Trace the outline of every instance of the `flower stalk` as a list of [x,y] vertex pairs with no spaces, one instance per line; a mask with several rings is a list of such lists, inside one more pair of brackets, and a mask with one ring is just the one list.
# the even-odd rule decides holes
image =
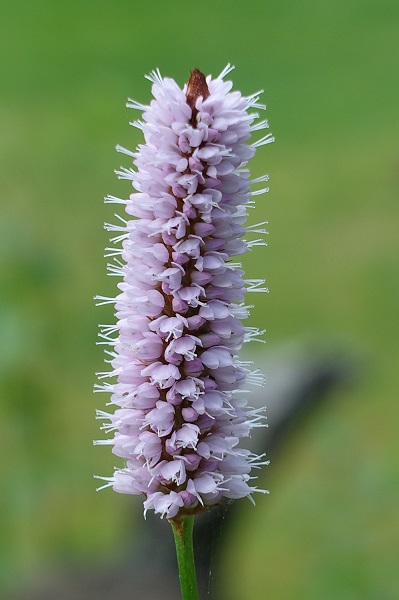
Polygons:
[[198,595],[197,582],[195,568],[193,541],[193,531],[195,515],[184,515],[170,520],[173,531],[175,542],[180,583],[182,596],[182,600],[198,600]]

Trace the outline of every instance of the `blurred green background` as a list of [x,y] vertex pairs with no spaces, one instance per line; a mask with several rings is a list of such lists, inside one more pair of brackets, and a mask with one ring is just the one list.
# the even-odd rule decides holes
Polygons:
[[270,220],[269,249],[252,253],[247,262],[249,276],[267,276],[271,294],[257,297],[250,324],[266,327],[269,352],[293,340],[307,347],[343,347],[364,364],[356,386],[341,392],[289,440],[279,458],[263,473],[262,482],[273,494],[258,500],[256,509],[248,508],[229,539],[220,576],[230,600],[274,598],[291,600],[389,600],[397,598],[399,565],[398,372],[399,78],[399,3],[395,0],[283,1],[132,2],[15,0],[2,2],[0,14],[0,149],[1,229],[0,366],[1,511],[0,562],[4,590],[66,564],[92,565],[129,543],[132,499],[107,491],[95,494],[92,473],[109,474],[115,462],[108,448],[93,448],[91,440],[99,436],[93,408],[104,406],[105,396],[91,396],[95,372],[103,369],[101,350],[95,345],[98,322],[113,321],[110,309],[94,309],[93,294],[113,294],[116,280],[105,276],[103,220],[112,220],[112,210],[101,202],[105,194],[127,195],[128,183],[117,181],[112,171],[122,163],[113,146],[118,143],[133,149],[140,139],[138,130],[127,126],[134,114],[123,107],[128,96],[147,103],[151,86],[142,76],[157,66],[183,86],[193,66],[216,76],[229,61],[236,65],[233,85],[247,95],[262,87],[276,144],[260,149],[252,166],[254,176],[271,173],[271,193],[260,198],[252,221]]

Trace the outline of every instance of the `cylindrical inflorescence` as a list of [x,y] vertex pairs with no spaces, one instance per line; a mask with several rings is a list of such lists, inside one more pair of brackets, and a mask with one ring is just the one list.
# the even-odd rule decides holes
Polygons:
[[117,146],[118,150],[132,156],[135,168],[117,170],[119,178],[130,179],[135,191],[127,201],[109,195],[105,201],[125,204],[126,213],[136,219],[122,220],[120,226],[107,225],[108,229],[122,232],[112,242],[122,242],[122,249],[109,249],[116,262],[108,266],[111,274],[123,277],[116,300],[98,296],[99,304],[115,302],[117,322],[116,326],[101,326],[101,342],[112,346],[112,371],[98,376],[116,378],[116,383],[97,385],[97,391],[111,392],[111,404],[117,407],[113,414],[97,410],[98,418],[109,421],[102,429],[114,433],[113,439],[97,440],[96,444],[112,444],[114,454],[127,460],[124,468],[116,468],[112,477],[99,477],[118,492],[145,496],[144,507],[169,518],[184,514],[193,514],[227,499],[241,498],[259,490],[251,484],[251,469],[265,463],[262,458],[239,446],[240,439],[250,435],[251,428],[262,425],[262,411],[249,408],[241,390],[244,383],[262,383],[262,376],[237,359],[243,342],[255,339],[261,332],[240,322],[249,314],[244,302],[245,291],[265,291],[262,280],[244,280],[241,264],[230,260],[263,240],[246,241],[242,238],[248,232],[264,232],[261,224],[247,228],[243,226],[252,197],[268,190],[250,191],[250,184],[266,181],[267,175],[250,182],[246,163],[255,154],[256,148],[273,140],[270,134],[249,145],[251,132],[267,127],[266,120],[254,125],[258,115],[250,110],[265,107],[258,103],[258,94],[244,97],[223,79],[232,68],[228,65],[218,78],[205,77],[196,68],[183,90],[170,78],[162,78],[158,70],[151,74],[153,100],[148,107],[129,100],[128,107],[143,111],[142,120],[132,123],[143,131],[145,142],[134,153]]

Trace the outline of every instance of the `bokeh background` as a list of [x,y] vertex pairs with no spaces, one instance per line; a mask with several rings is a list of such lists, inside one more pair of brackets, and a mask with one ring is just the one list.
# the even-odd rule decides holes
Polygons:
[[0,133],[1,247],[0,346],[1,578],[5,596],[18,586],[72,565],[83,567],[115,559],[135,534],[136,503],[108,490],[96,494],[92,473],[109,474],[115,462],[108,448],[93,448],[91,439],[99,437],[93,409],[104,405],[104,396],[92,396],[94,372],[103,370],[103,354],[96,345],[97,323],[113,321],[110,309],[94,307],[93,294],[113,294],[115,278],[106,278],[103,251],[108,239],[102,222],[112,220],[112,209],[102,203],[104,194],[126,195],[129,187],[112,173],[122,162],[114,150],[115,143],[132,148],[140,141],[139,132],[127,124],[134,114],[123,107],[128,95],[144,103],[150,99],[150,85],[142,76],[157,67],[183,85],[193,67],[217,75],[228,61],[236,65],[233,82],[245,95],[264,87],[267,113],[277,143],[259,150],[251,168],[254,176],[271,173],[271,193],[261,197],[250,221],[270,220],[269,249],[251,253],[246,262],[250,276],[267,276],[271,294],[258,296],[249,324],[267,328],[266,358],[295,348],[299,357],[330,351],[357,366],[353,384],[335,391],[319,412],[290,435],[278,457],[263,473],[260,483],[273,492],[242,511],[225,547],[219,578],[230,600],[274,598],[292,600],[389,600],[397,598],[399,565],[398,384],[399,116],[399,3],[395,0],[303,0],[169,2],[99,1],[4,0],[0,12]]

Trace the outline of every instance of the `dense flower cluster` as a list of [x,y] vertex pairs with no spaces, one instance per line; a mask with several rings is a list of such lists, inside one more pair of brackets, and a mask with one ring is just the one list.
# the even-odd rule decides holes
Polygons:
[[102,343],[114,345],[111,363],[113,370],[99,377],[117,376],[116,383],[97,386],[97,391],[111,391],[111,403],[118,407],[112,415],[98,410],[98,417],[110,422],[102,427],[107,432],[114,432],[114,438],[94,443],[113,445],[113,453],[127,460],[125,468],[116,468],[113,477],[103,478],[118,492],[145,496],[144,507],[169,518],[181,513],[195,513],[226,498],[232,499],[249,496],[258,489],[251,485],[251,469],[262,464],[262,458],[238,446],[240,439],[249,435],[251,428],[262,423],[261,411],[247,407],[240,389],[244,382],[261,383],[262,377],[236,358],[243,342],[256,338],[261,332],[240,323],[249,313],[243,302],[246,290],[264,291],[263,280],[244,280],[240,263],[231,262],[231,257],[245,253],[250,246],[263,244],[262,240],[245,241],[241,238],[249,231],[263,233],[262,224],[249,228],[243,227],[251,197],[267,190],[250,191],[250,184],[266,181],[267,175],[250,182],[246,162],[254,155],[256,148],[273,140],[270,133],[251,145],[246,143],[253,131],[267,127],[267,121],[253,124],[258,115],[248,110],[253,107],[264,108],[258,101],[258,94],[245,98],[223,79],[231,69],[229,65],[218,78],[205,77],[196,69],[183,90],[171,79],[161,77],[158,71],[151,73],[153,99],[148,107],[129,100],[129,107],[143,111],[142,120],[132,123],[143,131],[145,142],[134,153],[117,146],[118,150],[132,156],[135,168],[117,170],[119,178],[130,179],[136,191],[127,201],[110,196],[105,201],[125,204],[126,212],[135,218],[107,228],[121,232],[112,242],[122,242],[122,249],[109,249],[116,262],[108,266],[111,274],[123,276],[116,299],[97,297],[100,303],[115,302],[117,322],[116,326],[101,326]]

